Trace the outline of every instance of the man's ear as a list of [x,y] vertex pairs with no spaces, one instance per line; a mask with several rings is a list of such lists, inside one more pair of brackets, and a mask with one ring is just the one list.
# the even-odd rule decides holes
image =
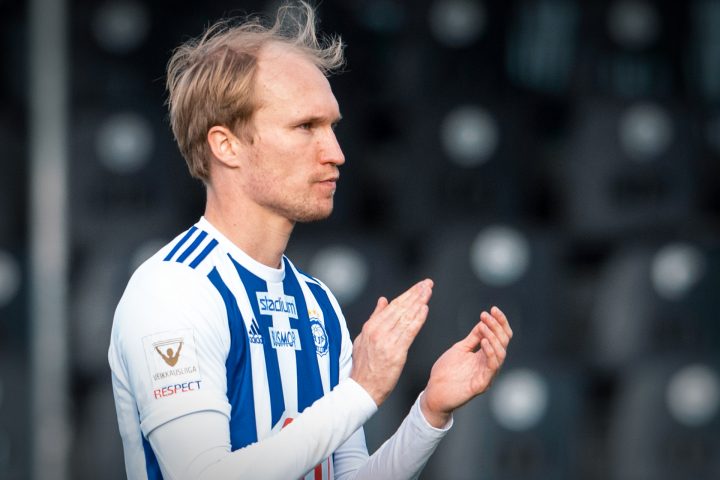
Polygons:
[[221,163],[227,167],[234,168],[239,166],[245,147],[238,137],[228,128],[224,126],[216,125],[208,130],[207,140],[214,157]]

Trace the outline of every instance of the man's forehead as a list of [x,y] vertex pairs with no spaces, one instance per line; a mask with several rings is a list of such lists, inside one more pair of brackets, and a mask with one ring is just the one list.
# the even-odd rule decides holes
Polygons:
[[256,92],[260,105],[266,105],[273,100],[288,100],[308,102],[312,103],[319,102],[325,103],[330,102],[336,104],[335,98],[327,78],[305,53],[291,46],[272,44],[263,48],[258,57],[258,71],[256,79]]
[[289,45],[285,45],[274,43],[266,46],[258,53],[258,77],[265,81],[276,81],[283,78],[288,78],[296,80],[303,80],[306,76],[313,80],[321,79],[326,81],[320,83],[327,83],[326,77],[313,62],[308,55],[300,50]]

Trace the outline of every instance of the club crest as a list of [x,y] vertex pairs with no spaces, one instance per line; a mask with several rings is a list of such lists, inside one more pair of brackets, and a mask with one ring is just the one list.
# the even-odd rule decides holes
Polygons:
[[329,343],[327,335],[325,330],[322,324],[319,320],[315,318],[310,318],[310,327],[317,354],[320,356],[327,354],[328,350]]

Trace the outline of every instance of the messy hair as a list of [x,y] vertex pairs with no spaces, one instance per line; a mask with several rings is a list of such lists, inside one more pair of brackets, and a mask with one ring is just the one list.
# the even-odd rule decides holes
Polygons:
[[316,15],[313,7],[304,1],[285,4],[279,8],[273,22],[253,15],[240,20],[234,19],[222,20],[207,28],[203,34],[186,42],[175,49],[167,66],[167,83],[169,115],[173,133],[181,153],[187,162],[191,175],[208,182],[210,152],[206,137],[209,130],[216,125],[226,126],[243,138],[250,140],[252,132],[251,119],[257,107],[254,91],[259,51],[268,44],[282,44],[307,56],[326,76],[337,71],[344,65],[344,45],[340,37],[319,35],[316,29]]

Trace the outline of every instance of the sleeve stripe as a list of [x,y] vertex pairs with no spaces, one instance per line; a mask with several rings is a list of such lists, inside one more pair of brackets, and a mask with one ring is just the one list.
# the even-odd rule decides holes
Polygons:
[[192,226],[186,233],[178,242],[164,259],[164,261],[169,261],[185,243],[195,232],[198,228],[196,226]]
[[215,247],[218,243],[217,239],[212,239],[204,249],[197,256],[190,264],[189,266],[194,269],[200,264]]
[[184,262],[189,256],[193,252],[194,252],[207,235],[207,232],[201,231],[200,233],[188,248],[178,257],[176,261],[180,263]]

